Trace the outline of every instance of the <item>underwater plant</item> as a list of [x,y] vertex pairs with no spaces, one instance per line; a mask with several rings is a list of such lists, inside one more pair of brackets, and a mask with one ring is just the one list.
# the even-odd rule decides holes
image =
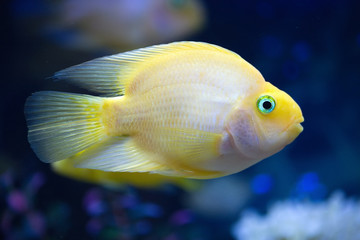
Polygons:
[[64,236],[69,226],[61,223],[69,221],[69,207],[66,203],[59,201],[47,200],[47,204],[40,204],[39,192],[43,187],[46,182],[46,178],[42,172],[38,172],[26,174],[21,174],[10,169],[0,174],[0,195],[5,196],[0,203],[0,239],[42,239],[55,234]]
[[86,239],[93,238],[106,240],[115,239],[152,239],[147,236],[154,236],[158,239],[183,239],[195,232],[197,226],[193,225],[196,215],[191,210],[183,206],[177,198],[182,190],[170,186],[165,190],[159,191],[155,194],[160,198],[153,198],[154,190],[140,190],[130,187],[115,190],[97,186],[88,188],[77,189],[78,195],[66,189],[66,192],[73,197],[60,197],[63,192],[50,196],[44,193],[51,188],[51,183],[42,172],[20,174],[11,170],[0,173],[0,195],[5,197],[0,198],[0,239],[8,240],[27,239]]
[[334,192],[327,201],[323,202],[297,201],[288,200],[279,202],[273,205],[269,210],[267,216],[261,216],[257,213],[248,211],[243,214],[239,221],[235,223],[232,230],[233,236],[238,240],[340,240],[356,240],[360,239],[360,200],[345,199],[343,192]]

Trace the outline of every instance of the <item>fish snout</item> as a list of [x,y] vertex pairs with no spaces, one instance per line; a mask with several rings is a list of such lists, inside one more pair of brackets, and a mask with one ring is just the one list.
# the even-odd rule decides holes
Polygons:
[[292,142],[303,130],[303,126],[300,124],[305,121],[304,120],[303,116],[302,116],[292,121],[292,122],[285,130],[286,133],[288,137],[288,144]]

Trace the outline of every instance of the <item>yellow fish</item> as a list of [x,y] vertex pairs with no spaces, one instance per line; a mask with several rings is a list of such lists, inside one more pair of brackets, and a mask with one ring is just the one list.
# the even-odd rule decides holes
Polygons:
[[90,90],[104,95],[103,97],[50,91],[37,92],[28,98],[25,105],[25,113],[29,130],[28,138],[32,148],[40,160],[49,163],[65,160],[71,162],[75,167],[115,172],[147,172],[180,177],[205,179],[218,177],[236,173],[279,151],[294,140],[303,129],[300,124],[303,120],[301,109],[289,95],[265,81],[260,72],[234,52],[212,44],[197,42],[177,42],[163,45],[159,45],[95,59],[55,73],[54,78],[67,80]]

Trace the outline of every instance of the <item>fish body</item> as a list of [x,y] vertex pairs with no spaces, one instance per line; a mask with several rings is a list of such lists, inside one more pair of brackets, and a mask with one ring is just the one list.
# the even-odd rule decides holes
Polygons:
[[25,112],[29,129],[29,142],[40,160],[51,163],[66,159],[78,167],[105,171],[136,172],[148,172],[188,178],[213,178],[236,173],[277,152],[295,139],[302,130],[300,123],[304,120],[300,108],[290,96],[264,80],[259,71],[235,53],[215,45],[196,42],[176,42],[171,44],[159,45],[97,59],[65,69],[55,74],[55,78],[64,79],[106,96],[101,97],[78,94],[51,92],[38,92],[29,97],[26,103]]

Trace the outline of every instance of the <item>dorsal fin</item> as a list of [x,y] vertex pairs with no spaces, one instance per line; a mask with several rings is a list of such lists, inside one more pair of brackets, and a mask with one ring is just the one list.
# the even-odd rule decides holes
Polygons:
[[117,96],[125,94],[125,87],[144,66],[143,64],[148,62],[155,58],[169,54],[173,54],[178,51],[197,50],[204,50],[221,52],[225,54],[229,54],[235,56],[239,56],[233,52],[218,46],[206,43],[200,42],[182,41],[184,42],[177,42],[152,46],[122,53],[99,58],[77,65],[65,69],[55,73],[54,78],[56,79],[63,80],[63,79],[92,91],[108,96]]

